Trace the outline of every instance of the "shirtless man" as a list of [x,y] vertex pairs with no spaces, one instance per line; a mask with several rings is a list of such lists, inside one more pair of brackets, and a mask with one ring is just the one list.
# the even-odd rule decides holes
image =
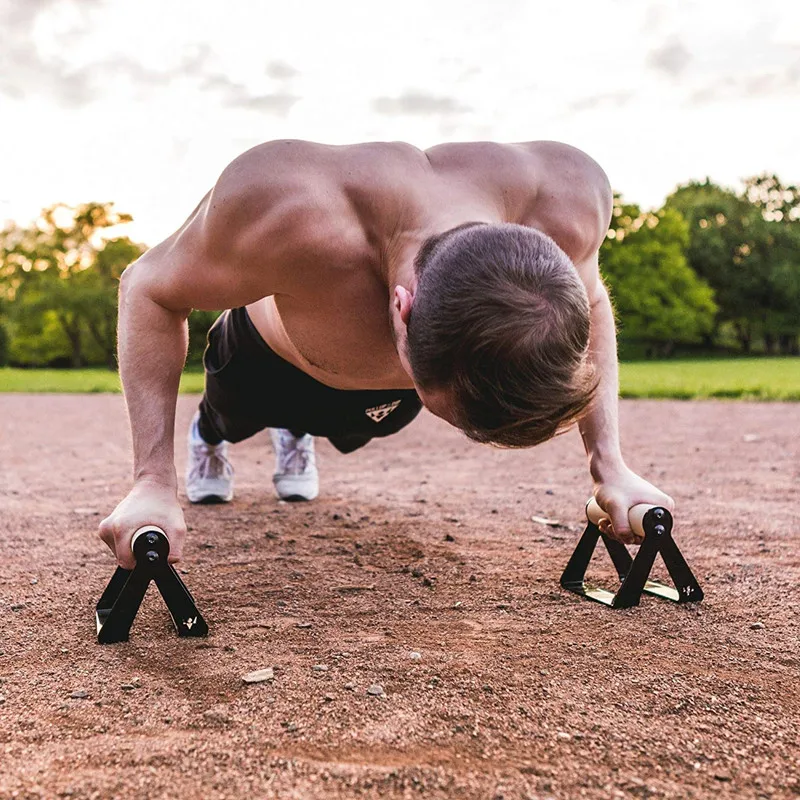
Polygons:
[[134,446],[134,486],[100,527],[100,536],[124,567],[133,567],[130,543],[134,531],[145,524],[159,525],[169,536],[173,562],[181,558],[186,528],[178,498],[173,443],[177,390],[187,348],[187,317],[192,309],[227,309],[211,330],[205,356],[206,391],[190,430],[186,493],[192,502],[227,501],[233,497],[233,476],[226,445],[271,427],[277,458],[275,489],[285,499],[313,499],[319,491],[312,436],[325,436],[344,453],[407,425],[424,406],[477,441],[517,447],[533,446],[577,421],[585,444],[596,498],[609,515],[615,538],[633,542],[626,511],[640,502],[674,507],[671,499],[628,468],[622,459],[618,431],[618,374],[614,314],[598,270],[598,251],[609,225],[613,198],[605,173],[580,150],[556,142],[444,144],[425,151],[397,142],[334,147],[296,141],[276,141],[253,148],[233,161],[182,227],[124,271],[120,293],[119,359]]

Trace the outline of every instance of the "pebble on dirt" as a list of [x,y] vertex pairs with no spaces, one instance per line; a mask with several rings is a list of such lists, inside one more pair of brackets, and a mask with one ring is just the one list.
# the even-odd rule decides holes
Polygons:
[[759,621],[752,624],[750,625],[751,629],[756,630],[760,630],[765,628],[765,624]]
[[328,666],[323,664],[317,664],[312,667],[312,670],[316,673],[323,673],[328,671]]
[[242,676],[242,680],[246,683],[251,684],[274,680],[274,671],[272,667],[269,667],[264,669],[254,671]]
[[367,690],[367,694],[373,696],[384,696],[385,692],[384,688],[378,684],[374,684],[369,686]]
[[89,697],[89,692],[84,690],[75,690],[71,692],[70,697],[73,699],[85,699]]
[[415,651],[413,651],[409,653],[409,658],[414,661],[416,661],[421,660],[422,656],[420,652]]

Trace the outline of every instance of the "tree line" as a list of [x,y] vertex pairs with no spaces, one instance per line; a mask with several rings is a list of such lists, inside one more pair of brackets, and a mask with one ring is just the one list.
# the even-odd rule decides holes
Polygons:
[[[800,351],[800,189],[782,184],[776,175],[761,175],[745,180],[740,192],[706,181],[681,184],[657,211],[645,211],[616,194],[611,225],[600,252],[601,268],[617,311],[622,354],[666,356],[691,350],[798,355]],[[147,249],[123,234],[131,216],[114,210],[113,203],[88,203],[74,208],[61,204],[43,210],[37,220],[26,226],[10,222],[0,232],[0,365],[78,367],[100,364],[116,369],[117,286],[122,271]],[[190,318],[190,361],[199,361],[214,312],[193,312]]]

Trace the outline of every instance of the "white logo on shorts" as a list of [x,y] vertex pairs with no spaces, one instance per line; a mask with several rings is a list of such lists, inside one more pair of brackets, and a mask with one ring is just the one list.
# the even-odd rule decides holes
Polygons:
[[366,415],[375,422],[378,423],[385,419],[388,415],[400,405],[401,400],[398,400],[391,403],[385,404],[365,410]]

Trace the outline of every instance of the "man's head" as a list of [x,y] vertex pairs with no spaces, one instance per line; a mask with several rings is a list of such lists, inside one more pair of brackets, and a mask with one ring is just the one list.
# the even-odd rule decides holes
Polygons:
[[570,259],[547,235],[520,225],[475,223],[460,226],[425,241],[414,263],[416,282],[412,292],[397,286],[394,299],[395,325],[399,350],[428,408],[464,430],[471,439],[511,447],[527,447],[545,441],[574,422],[588,406],[597,384],[587,354],[589,331],[589,306],[586,291]]

